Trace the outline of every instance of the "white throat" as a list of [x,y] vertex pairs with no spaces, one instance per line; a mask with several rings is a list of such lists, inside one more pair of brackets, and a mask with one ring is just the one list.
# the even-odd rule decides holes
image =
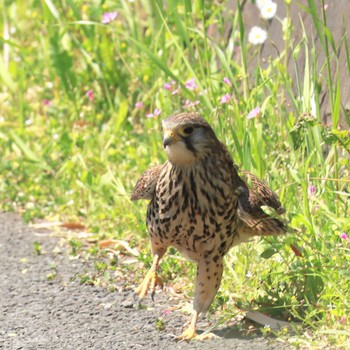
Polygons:
[[187,148],[184,142],[180,141],[173,144],[169,145],[165,147],[165,151],[167,155],[170,162],[175,165],[189,165],[195,162],[196,160],[195,155],[189,150]]

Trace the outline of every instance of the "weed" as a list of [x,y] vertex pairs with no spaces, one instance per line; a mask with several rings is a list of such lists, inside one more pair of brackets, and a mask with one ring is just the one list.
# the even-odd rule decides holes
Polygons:
[[81,251],[82,247],[82,242],[74,238],[69,240],[69,244],[71,248],[71,250],[70,254],[74,256],[75,256]]
[[161,317],[157,318],[156,323],[156,329],[159,331],[163,331],[165,328],[165,320],[164,322],[163,318],[159,318]]
[[34,250],[36,255],[41,255],[42,253],[42,248],[40,243],[36,241],[32,244],[34,245]]

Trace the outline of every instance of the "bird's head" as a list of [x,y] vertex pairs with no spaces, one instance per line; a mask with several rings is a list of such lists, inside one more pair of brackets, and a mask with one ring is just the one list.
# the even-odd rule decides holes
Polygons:
[[170,116],[162,121],[163,131],[163,146],[170,162],[175,165],[182,166],[191,166],[199,160],[204,158],[217,147],[213,147],[219,142],[209,124],[197,114],[183,113]]

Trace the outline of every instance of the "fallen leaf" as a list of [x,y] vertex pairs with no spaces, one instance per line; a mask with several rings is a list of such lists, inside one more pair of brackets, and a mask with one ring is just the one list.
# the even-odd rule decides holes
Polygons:
[[107,240],[99,241],[98,243],[98,247],[101,249],[108,248],[106,247],[114,246],[116,244],[116,240],[113,240],[109,239]]
[[294,252],[296,256],[301,257],[302,257],[302,253],[301,252],[295,245],[291,244],[290,246],[293,252]]
[[68,222],[60,224],[60,226],[68,229],[75,230],[84,230],[86,228],[83,224],[79,223],[71,222]]

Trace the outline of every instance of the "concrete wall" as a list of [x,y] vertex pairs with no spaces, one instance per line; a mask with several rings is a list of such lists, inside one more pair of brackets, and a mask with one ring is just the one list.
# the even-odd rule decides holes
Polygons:
[[[346,55],[344,43],[346,39],[350,50],[349,38],[350,34],[350,0],[324,0],[328,6],[326,10],[326,16],[327,26],[332,34],[337,48],[336,56],[331,62],[332,75],[334,78],[339,68],[341,91],[341,100],[342,106],[340,126],[343,128],[349,128],[350,124],[350,75],[346,61]],[[329,92],[327,86],[327,71],[325,67],[325,53],[317,33],[312,16],[303,10],[298,4],[308,7],[308,0],[292,0],[291,5],[291,17],[294,28],[293,35],[294,47],[303,37],[302,22],[307,33],[308,47],[310,53],[313,41],[316,48],[317,70],[322,88],[321,99],[321,112],[324,123],[329,123],[331,119],[330,115],[331,111]],[[286,14],[286,6],[284,0],[274,0],[278,4],[277,15],[270,22],[260,19],[258,7],[249,1],[241,1],[243,8],[243,18],[247,32],[253,25],[259,25],[268,30],[269,38],[261,48],[261,53],[260,57],[261,61],[268,60],[269,57],[276,58],[284,49],[284,43],[281,23],[276,17],[283,19]],[[303,81],[305,66],[305,51],[302,47],[297,60],[297,64],[299,73],[299,78]],[[289,58],[289,74],[295,82],[295,66],[290,56]],[[230,0],[228,6],[231,10],[235,11],[237,6],[237,0]],[[321,0],[315,0],[318,7],[320,19],[322,18],[321,7]],[[253,59],[250,63],[249,71],[254,70],[256,63]],[[330,52],[333,53],[331,46],[329,46]],[[343,37],[348,31],[348,37]],[[231,28],[227,28],[228,34]]]

